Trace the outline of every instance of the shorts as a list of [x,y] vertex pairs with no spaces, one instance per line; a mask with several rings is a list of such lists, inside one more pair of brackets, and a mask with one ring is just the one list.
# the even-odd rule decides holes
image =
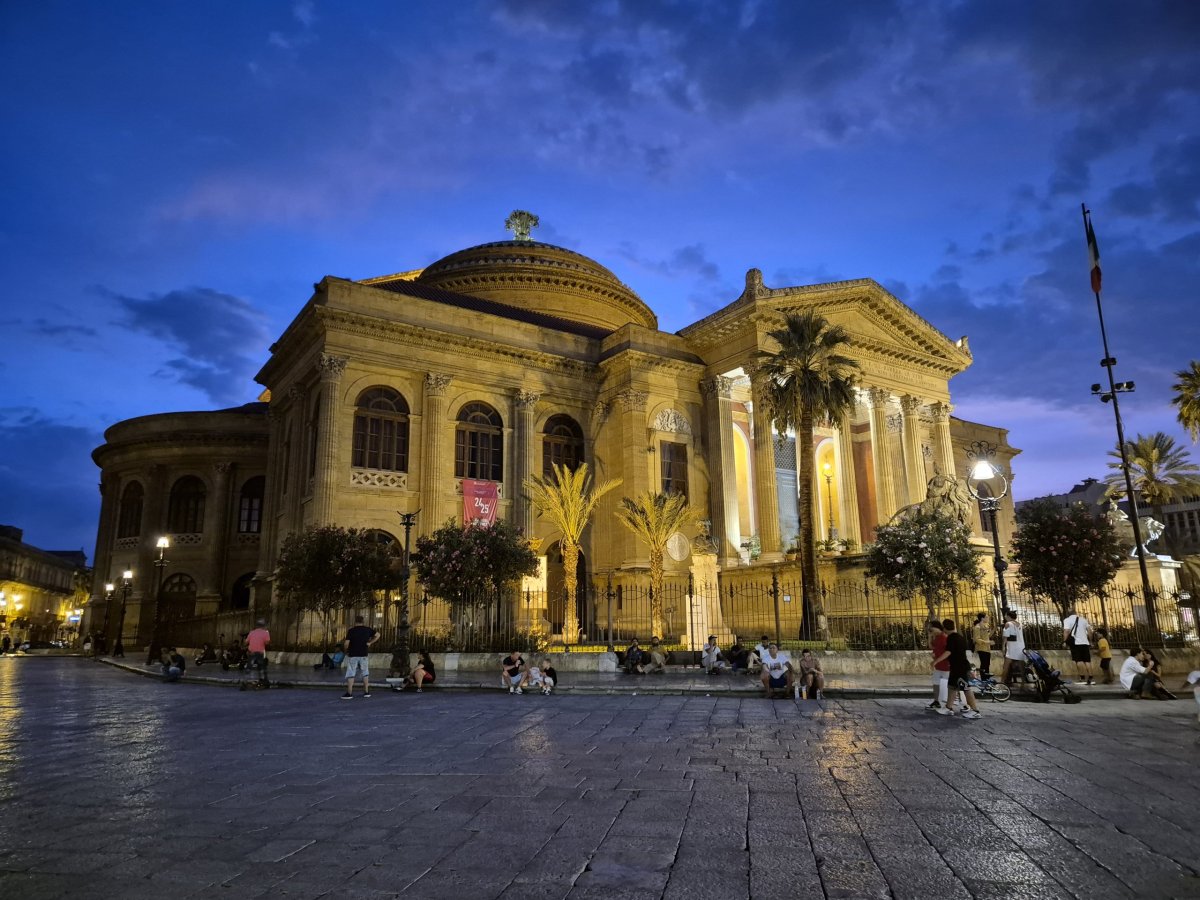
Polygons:
[[1091,661],[1091,649],[1089,644],[1085,643],[1073,643],[1070,648],[1071,658],[1073,662],[1085,663]]
[[1102,658],[1101,659],[1099,664],[1102,671],[1108,671],[1111,669],[1112,657]]
[[957,690],[964,691],[968,690],[970,674],[969,670],[952,670],[949,674],[949,684]]
[[773,689],[787,688],[787,678],[786,674],[777,677],[769,676],[769,687]]
[[346,679],[348,680],[360,677],[365,680],[369,677],[368,657],[364,656],[360,657],[346,657]]
[[505,676],[512,686],[519,686],[523,678],[523,673],[518,673],[514,675],[509,675],[505,672]]

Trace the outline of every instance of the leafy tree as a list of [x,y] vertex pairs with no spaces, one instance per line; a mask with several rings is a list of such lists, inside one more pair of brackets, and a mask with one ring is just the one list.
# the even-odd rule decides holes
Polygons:
[[649,549],[652,598],[651,603],[651,626],[654,635],[666,639],[667,624],[663,612],[662,598],[666,544],[672,535],[697,520],[697,514],[688,504],[686,497],[678,493],[665,494],[648,491],[636,498],[623,497],[616,513],[621,522],[635,534]]
[[620,484],[620,479],[607,480],[593,488],[586,463],[582,463],[573,471],[564,465],[553,465],[551,477],[531,476],[526,480],[525,485],[539,514],[546,516],[561,535],[560,542],[566,586],[566,613],[564,623],[564,638],[568,643],[578,639],[579,625],[576,608],[577,566],[583,532],[600,499]]
[[1019,563],[1017,587],[1033,596],[1045,598],[1055,604],[1062,617],[1066,618],[1077,601],[1086,596],[1097,594],[1107,586],[1122,564],[1125,554],[1113,525],[1105,518],[1096,516],[1083,504],[1075,504],[1064,510],[1051,501],[1039,500],[1024,506],[1017,514],[1019,528],[1011,543],[1012,558]]
[[1174,396],[1171,402],[1177,409],[1178,422],[1188,431],[1193,442],[1200,440],[1200,361],[1191,361],[1188,368],[1175,373],[1178,380],[1173,386]]
[[[1140,435],[1125,444],[1133,488],[1151,508],[1155,519],[1165,523],[1163,506],[1200,492],[1200,467],[1191,462],[1185,449],[1177,445],[1173,438],[1160,431],[1147,436]],[[1109,468],[1114,470],[1106,479],[1110,495],[1122,497],[1127,493],[1121,462],[1119,449],[1110,452]],[[1169,533],[1166,540],[1171,543],[1172,537]]]
[[524,576],[538,572],[538,559],[517,527],[504,520],[498,520],[492,525],[473,523],[463,528],[452,519],[432,534],[418,537],[411,565],[428,593],[449,603],[456,622],[466,606],[483,603],[493,603],[499,599],[504,589]]
[[790,428],[796,435],[799,499],[798,507],[799,555],[801,565],[802,599],[809,622],[822,620],[823,610],[817,583],[813,439],[816,422],[840,424],[854,404],[854,386],[859,364],[844,354],[849,345],[849,334],[843,327],[830,324],[824,317],[811,310],[786,316],[783,327],[767,334],[780,346],[776,352],[760,351],[761,374],[765,382],[765,396],[776,431],[784,435]]
[[880,586],[893,590],[903,599],[910,602],[918,594],[924,599],[930,618],[937,618],[938,607],[960,582],[978,583],[982,576],[979,558],[971,544],[969,527],[939,512],[916,509],[903,518],[877,528],[875,541],[866,548],[868,575],[878,580]]
[[332,614],[336,611],[372,604],[375,591],[394,589],[401,584],[401,576],[393,547],[380,541],[373,531],[329,525],[310,528],[302,532],[288,535],[283,542],[276,565],[275,584],[280,595],[300,610],[318,613],[328,631]]

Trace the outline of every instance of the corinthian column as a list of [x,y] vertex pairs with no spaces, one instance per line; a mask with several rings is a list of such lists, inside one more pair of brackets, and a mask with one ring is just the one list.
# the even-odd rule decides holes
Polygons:
[[423,517],[423,529],[428,533],[441,527],[443,515],[441,503],[441,488],[445,479],[444,440],[444,395],[452,377],[444,374],[427,373],[424,380],[423,414],[422,419],[423,447],[423,458],[421,462],[421,509],[427,513]]
[[[649,473],[646,412],[649,396],[647,392],[627,389],[614,396],[620,413],[623,490],[624,495],[633,498],[638,498],[652,488]],[[622,555],[626,566],[645,566],[649,564],[647,550],[628,529],[622,527],[619,532],[624,542]],[[654,489],[659,491],[662,486],[655,484]]]
[[897,510],[898,506],[894,472],[888,442],[888,428],[886,418],[886,407],[890,395],[886,390],[871,387],[867,392],[870,409],[870,431],[872,443],[872,454],[876,488],[877,514],[880,523],[888,521]]
[[721,375],[701,380],[700,388],[705,400],[706,441],[709,459],[712,536],[717,546],[720,561],[723,566],[735,565],[738,560],[738,551],[741,540],[738,512],[737,482],[733,438],[732,393],[732,380]]
[[198,582],[196,615],[218,612],[221,597],[220,590],[224,580],[224,571],[227,548],[229,544],[228,523],[230,485],[234,464],[226,460],[213,464],[213,488],[210,499],[205,508],[204,537],[201,545],[203,552]]
[[512,493],[515,524],[521,528],[526,537],[532,538],[534,526],[534,507],[525,486],[526,477],[539,473],[536,466],[537,448],[534,419],[536,405],[541,397],[540,393],[519,389],[515,394],[516,412],[516,422],[515,485]]
[[754,432],[754,477],[759,539],[761,547],[761,560],[765,562],[780,561],[783,557],[780,534],[778,491],[771,420],[766,395],[766,384],[760,375],[751,374],[754,397],[752,412],[752,421]]
[[332,524],[334,515],[335,486],[341,473],[337,458],[340,393],[340,381],[348,361],[346,358],[322,354],[318,362],[321,383],[317,460],[315,479],[312,523],[316,525]]
[[859,510],[852,434],[853,410],[845,415],[837,429],[837,441],[839,464],[840,519],[842,524],[842,537],[853,541],[858,546],[862,546],[862,537]]
[[921,452],[919,412],[922,404],[918,398],[906,395],[901,397],[900,401],[903,417],[903,455],[908,492],[907,504],[921,503],[925,498],[927,481],[924,470],[924,463]]
[[949,422],[953,407],[945,403],[935,403],[930,406],[934,423],[933,436],[934,442],[935,464],[940,475],[957,476]]

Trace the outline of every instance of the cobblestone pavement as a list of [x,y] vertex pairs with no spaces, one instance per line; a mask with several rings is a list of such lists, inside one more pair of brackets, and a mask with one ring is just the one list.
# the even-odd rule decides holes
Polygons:
[[1075,706],[987,705],[979,722],[934,716],[915,699],[851,700],[824,703],[695,696],[511,696],[505,693],[391,694],[344,701],[328,692],[287,689],[245,693],[206,685],[166,685],[79,659],[0,659],[0,896],[27,898],[385,898],[606,898],[999,898],[1200,897],[1200,785],[1194,703],[1099,702]]

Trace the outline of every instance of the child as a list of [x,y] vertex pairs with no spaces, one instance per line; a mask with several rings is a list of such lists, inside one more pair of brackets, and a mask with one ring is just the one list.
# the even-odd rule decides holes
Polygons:
[[541,666],[542,684],[542,693],[549,696],[558,682],[557,672],[549,659],[544,659]]
[[1095,633],[1097,637],[1097,646],[1100,659],[1100,668],[1103,673],[1103,684],[1110,684],[1114,681],[1111,669],[1112,661],[1112,653],[1105,629],[1095,629]]
[[1200,670],[1193,670],[1187,677],[1182,687],[1185,689],[1191,686],[1198,707],[1197,718],[1198,725],[1200,722]]

